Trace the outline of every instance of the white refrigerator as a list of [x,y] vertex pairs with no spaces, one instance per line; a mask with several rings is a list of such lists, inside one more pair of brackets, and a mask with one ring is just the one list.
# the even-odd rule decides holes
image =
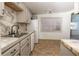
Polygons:
[[34,43],[38,43],[38,19],[33,19],[31,22],[32,28],[35,32],[35,36]]

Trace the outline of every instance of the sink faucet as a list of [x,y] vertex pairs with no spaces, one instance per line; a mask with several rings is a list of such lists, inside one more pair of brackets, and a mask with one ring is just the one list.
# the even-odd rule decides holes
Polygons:
[[[18,31],[19,27],[18,25],[14,25],[11,27],[11,31],[10,35],[13,35],[13,33],[16,37],[18,35]],[[15,26],[16,30],[14,31],[13,27],[14,28]]]

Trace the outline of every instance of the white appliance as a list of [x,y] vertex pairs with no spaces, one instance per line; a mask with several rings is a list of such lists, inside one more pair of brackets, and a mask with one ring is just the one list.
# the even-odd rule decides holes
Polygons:
[[37,19],[33,19],[31,25],[32,23],[32,27],[35,32],[35,36],[34,43],[38,43],[38,20]]
[[38,43],[38,21],[39,20],[35,19],[31,21],[31,29],[30,27],[31,31],[35,31],[35,32],[31,34],[31,52],[34,48],[34,43]]

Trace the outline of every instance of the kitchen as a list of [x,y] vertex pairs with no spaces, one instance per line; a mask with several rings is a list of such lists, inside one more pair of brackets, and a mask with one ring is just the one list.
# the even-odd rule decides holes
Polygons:
[[[73,30],[79,29],[77,28],[78,24],[77,22],[79,21],[74,22],[74,21],[72,22],[71,20],[75,20],[78,19],[78,15],[79,13],[78,14],[79,3],[77,2],[0,2],[0,8],[1,6],[0,11],[0,55],[3,56],[79,56],[79,40],[78,40],[79,38],[75,38],[75,36],[73,39],[72,35],[77,35],[78,37],[78,34],[73,34],[73,33],[77,32]],[[76,14],[77,16],[75,16]]]

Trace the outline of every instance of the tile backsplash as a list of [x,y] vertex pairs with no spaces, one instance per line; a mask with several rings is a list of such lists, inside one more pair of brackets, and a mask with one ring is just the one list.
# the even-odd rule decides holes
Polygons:
[[5,9],[4,16],[2,17],[0,17],[0,34],[1,36],[4,35],[8,34],[9,31],[11,26],[16,22],[16,12],[11,9],[7,7],[5,7]]
[[0,35],[4,35],[8,34],[8,30],[10,30],[9,26],[7,26],[4,24],[0,22]]
[[23,33],[27,32],[27,24],[25,23],[18,23],[19,27],[19,33]]

